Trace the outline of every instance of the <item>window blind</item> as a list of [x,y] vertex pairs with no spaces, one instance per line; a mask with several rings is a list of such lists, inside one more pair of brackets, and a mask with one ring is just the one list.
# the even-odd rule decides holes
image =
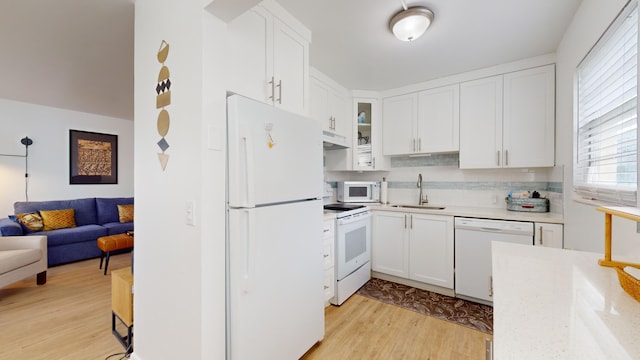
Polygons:
[[574,190],[579,197],[627,205],[636,206],[637,178],[637,78],[638,13],[636,1],[631,1],[577,68],[577,135],[574,171]]

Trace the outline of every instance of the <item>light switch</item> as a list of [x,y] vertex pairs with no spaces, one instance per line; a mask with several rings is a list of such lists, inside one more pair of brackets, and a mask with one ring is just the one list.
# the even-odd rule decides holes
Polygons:
[[186,202],[185,211],[185,220],[186,224],[191,226],[195,226],[195,202],[193,201],[188,201]]

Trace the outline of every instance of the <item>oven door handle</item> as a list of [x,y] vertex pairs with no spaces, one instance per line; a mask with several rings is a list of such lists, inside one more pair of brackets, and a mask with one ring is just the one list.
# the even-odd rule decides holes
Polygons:
[[369,218],[372,216],[370,212],[366,212],[368,213],[353,215],[339,219],[337,219],[337,224],[341,225],[345,225],[349,224]]

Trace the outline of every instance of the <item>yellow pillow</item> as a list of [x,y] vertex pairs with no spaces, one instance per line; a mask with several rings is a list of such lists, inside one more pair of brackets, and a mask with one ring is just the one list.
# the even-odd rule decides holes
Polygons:
[[40,214],[42,218],[44,226],[44,231],[59,229],[76,227],[75,217],[75,213],[74,209],[64,209],[62,210],[41,210]]
[[117,205],[119,215],[119,219],[120,223],[133,222],[134,220],[134,206],[133,204],[129,204],[127,205]]

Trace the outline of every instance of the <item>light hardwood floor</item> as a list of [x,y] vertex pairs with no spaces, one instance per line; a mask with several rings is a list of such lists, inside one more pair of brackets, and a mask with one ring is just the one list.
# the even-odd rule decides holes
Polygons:
[[485,360],[485,339],[492,340],[492,336],[484,333],[396,306],[355,294],[339,307],[331,306],[325,309],[325,339],[309,351],[303,358],[304,360],[327,359],[401,359],[405,360],[448,359],[462,360],[469,359]]
[[95,259],[49,268],[47,272],[47,283],[42,286],[36,286],[35,276],[0,289],[0,360],[15,360],[19,359],[38,360],[93,360],[104,359],[111,354],[123,352],[124,348],[111,333],[111,270],[130,266],[131,254],[121,254],[110,258],[109,273],[105,277],[102,270],[98,269],[100,259]]
[[[26,359],[31,360],[94,360],[104,359],[111,354],[123,352],[123,348],[111,333],[111,275],[106,276],[98,269],[99,259],[93,259],[48,269],[47,285],[36,287],[35,276],[0,289],[0,360]],[[383,359],[387,360],[405,359],[484,359],[485,339],[493,339],[484,333],[361,296],[355,295],[339,307],[331,306],[326,309],[326,328],[325,339],[309,351],[303,359],[307,360],[320,359]],[[109,271],[130,266],[130,254],[121,254],[111,258]]]

